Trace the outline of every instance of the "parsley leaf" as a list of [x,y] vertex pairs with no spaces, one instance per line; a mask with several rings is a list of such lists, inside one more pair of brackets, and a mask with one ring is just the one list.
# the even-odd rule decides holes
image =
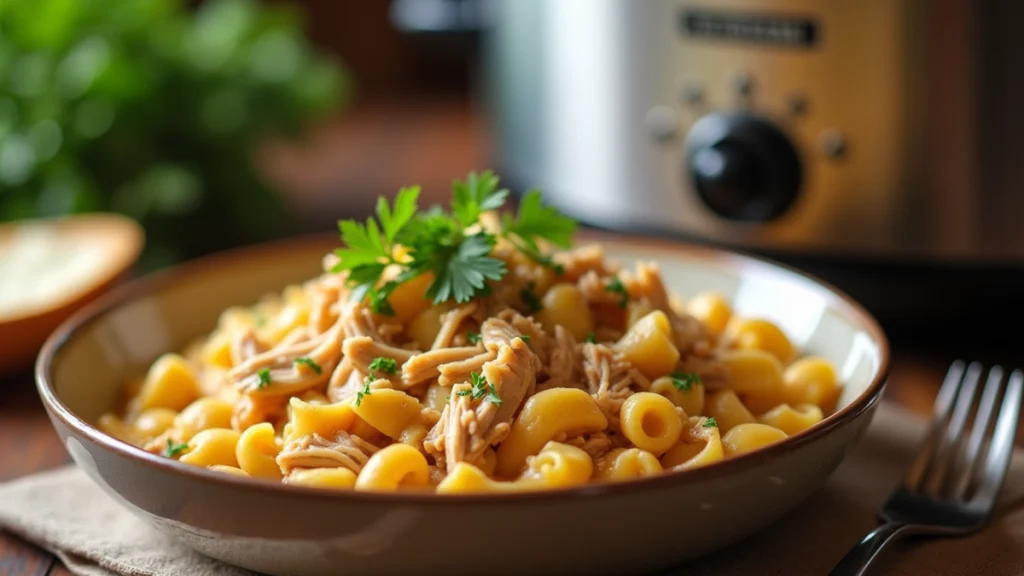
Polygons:
[[381,372],[389,374],[395,374],[399,368],[396,360],[388,357],[378,357],[371,361],[368,367],[371,372]]
[[480,333],[476,332],[467,332],[466,337],[467,341],[472,344],[477,344],[482,341],[482,337]]
[[355,406],[357,407],[361,406],[361,403],[364,396],[372,395],[371,394],[370,384],[375,380],[370,376],[367,376],[364,381],[364,385],[362,390],[357,393],[356,397]]
[[713,427],[718,427],[717,421],[712,417],[707,417],[702,424],[702,427],[708,428]]
[[[384,197],[378,200],[374,216],[363,222],[349,219],[338,222],[343,246],[335,252],[340,261],[331,269],[335,273],[346,273],[345,283],[355,301],[367,299],[372,310],[378,314],[393,315],[394,311],[388,300],[396,287],[424,273],[431,273],[435,278],[425,293],[436,305],[451,300],[462,303],[489,293],[488,281],[499,281],[508,271],[505,261],[490,256],[498,237],[482,229],[468,234],[483,212],[502,208],[508,196],[508,189],[498,189],[499,178],[489,170],[479,174],[471,172],[464,181],[453,182],[450,212],[438,207],[420,211],[417,206],[420,190],[417,186],[402,188],[390,205]],[[543,205],[539,191],[531,190],[523,198],[515,218],[505,215],[500,236],[521,252],[537,262],[560,269],[549,257],[542,254],[538,242],[544,240],[568,248],[576,226],[574,221],[561,215],[554,209]],[[396,246],[403,246],[406,256],[396,257]]]
[[379,197],[376,207],[376,212],[389,247],[395,242],[399,232],[415,215],[417,211],[417,201],[420,191],[420,186],[402,188],[396,196],[394,202],[394,209],[390,208],[385,197]]
[[183,452],[188,449],[188,443],[175,443],[168,437],[166,446],[163,451],[163,455],[169,458],[174,458],[178,456]]
[[257,389],[263,389],[271,383],[271,377],[269,368],[261,368],[257,373],[259,379],[259,383],[257,385]]
[[463,227],[468,227],[476,222],[483,211],[495,210],[503,206],[509,193],[507,189],[497,189],[499,178],[488,170],[479,175],[474,172],[470,173],[465,181],[454,181],[453,188],[452,211]]
[[317,375],[321,375],[323,372],[322,368],[314,361],[307,357],[299,357],[294,360],[295,365],[305,365],[314,371]]
[[670,374],[673,386],[680,391],[690,391],[695,384],[700,385],[702,382],[698,374],[693,372],[674,372]]
[[534,282],[529,282],[525,287],[520,290],[520,296],[526,306],[531,313],[537,312],[543,309],[543,306],[540,299],[534,292],[535,286]]
[[588,343],[597,343],[597,339],[595,333],[592,331],[587,334],[585,341]]
[[503,222],[503,234],[517,238],[533,249],[538,254],[537,241],[542,239],[564,248],[570,247],[577,225],[575,221],[561,214],[553,208],[543,204],[540,191],[536,189],[531,189],[524,194],[519,204],[518,210],[514,220],[511,216],[506,215]]
[[520,336],[519,334],[519,338],[523,340],[524,343],[529,343],[531,338],[530,336],[525,334],[521,334]]
[[441,303],[453,299],[459,303],[469,302],[480,290],[484,289],[486,280],[499,280],[508,272],[504,262],[489,255],[495,240],[492,235],[481,232],[464,238],[457,248],[446,258],[439,259],[432,267],[436,278],[427,291],[427,296],[433,299],[434,303]]
[[605,292],[618,293],[622,296],[618,305],[620,309],[626,309],[629,299],[629,294],[621,280],[617,276],[613,276],[605,285]]
[[501,406],[502,400],[491,383],[483,376],[479,373],[475,372],[471,372],[471,383],[473,387],[471,391],[462,391],[470,393],[471,399],[480,399],[486,397],[490,401],[497,406]]

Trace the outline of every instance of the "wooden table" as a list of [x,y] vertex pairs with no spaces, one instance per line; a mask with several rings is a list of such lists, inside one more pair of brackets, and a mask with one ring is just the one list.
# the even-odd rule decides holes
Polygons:
[[[301,147],[269,147],[262,163],[272,179],[290,191],[295,210],[310,216],[310,230],[332,225],[339,208],[366,213],[377,193],[396,190],[401,184],[420,183],[429,194],[446,194],[452,178],[470,170],[488,167],[489,151],[487,131],[476,110],[463,104],[426,102],[413,107],[376,106],[355,110],[339,121],[319,129],[310,143]],[[37,396],[30,373],[0,378],[0,482],[69,463],[69,458],[52,429]],[[926,417],[949,358],[943,351],[915,352],[909,343],[894,342],[895,356],[886,397]],[[52,555],[12,535],[0,532],[0,576],[70,574]],[[388,158],[386,171],[379,168],[381,154]]]

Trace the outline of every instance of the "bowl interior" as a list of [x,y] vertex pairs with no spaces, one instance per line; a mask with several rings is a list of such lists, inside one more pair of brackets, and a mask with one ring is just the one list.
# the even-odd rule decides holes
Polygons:
[[[105,310],[66,334],[52,364],[52,386],[57,397],[73,414],[90,423],[117,405],[125,379],[138,375],[160,354],[177,350],[213,328],[221,311],[232,306],[244,306],[286,286],[312,277],[319,272],[322,255],[337,245],[333,239],[312,239],[218,255],[139,282],[98,305]],[[824,356],[836,364],[845,387],[838,406],[845,407],[866,391],[880,370],[886,345],[879,327],[859,307],[830,289],[800,274],[766,263],[722,252],[659,243],[611,241],[605,244],[608,255],[626,265],[636,260],[657,261],[669,288],[684,298],[705,290],[718,291],[731,301],[737,314],[764,318],[777,322],[804,352]],[[92,309],[82,313],[90,317]]]

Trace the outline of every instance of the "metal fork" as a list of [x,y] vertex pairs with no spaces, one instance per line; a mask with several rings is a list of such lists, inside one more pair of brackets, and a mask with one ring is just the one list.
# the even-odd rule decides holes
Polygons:
[[[1021,407],[1024,373],[1014,369],[1005,385],[1003,370],[998,365],[989,369],[980,400],[975,400],[984,370],[981,364],[974,362],[967,366],[959,359],[950,366],[935,403],[933,421],[913,463],[901,485],[896,488],[880,512],[883,524],[869,534],[850,550],[831,572],[831,576],[858,576],[866,574],[869,566],[886,546],[901,537],[912,535],[960,536],[977,531],[988,522],[1008,468],[1013,451]],[[965,432],[973,414],[973,425],[965,444]]]

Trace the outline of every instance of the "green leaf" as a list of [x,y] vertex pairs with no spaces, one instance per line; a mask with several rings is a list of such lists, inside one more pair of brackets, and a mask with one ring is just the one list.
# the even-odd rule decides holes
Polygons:
[[395,198],[393,211],[389,206],[386,198],[382,196],[378,198],[376,209],[377,216],[381,223],[387,242],[393,244],[399,232],[413,217],[417,211],[417,201],[420,191],[419,185],[401,189]]
[[366,225],[361,224],[353,220],[345,220],[339,221],[339,229],[341,233],[341,239],[347,247],[334,251],[341,261],[333,269],[337,272],[372,263],[379,263],[383,259],[387,259],[390,255],[385,248],[381,239],[379,227],[373,219],[368,219]]
[[427,295],[437,304],[452,299],[459,303],[468,302],[480,291],[484,289],[487,280],[500,280],[507,271],[504,261],[488,256],[495,240],[493,236],[482,232],[464,238],[454,253],[445,258],[439,259],[434,268],[436,278],[427,291]]
[[163,455],[169,458],[175,458],[188,449],[188,443],[175,443],[172,439],[168,438],[166,442],[166,446],[163,451]]
[[466,338],[469,343],[474,345],[479,343],[482,341],[482,337],[480,333],[476,332],[470,332],[466,334]]
[[572,219],[562,215],[556,210],[543,204],[540,190],[532,189],[525,193],[520,203],[515,219],[506,218],[504,222],[504,233],[518,236],[530,247],[536,250],[536,243],[538,239],[543,239],[563,248],[571,247],[572,238],[576,231],[577,223]]
[[489,170],[479,175],[472,171],[465,181],[456,180],[453,185],[452,211],[463,227],[467,227],[478,221],[480,214],[485,211],[498,209],[503,206],[509,193],[507,189],[497,189],[499,178]]
[[381,372],[389,374],[395,374],[398,369],[398,365],[396,359],[385,357],[377,357],[369,364],[368,368],[372,374],[372,372]]
[[588,343],[597,343],[597,339],[595,333],[592,331],[587,334],[585,341]]
[[607,292],[620,294],[621,298],[618,304],[619,308],[624,309],[627,307],[629,299],[629,294],[626,288],[620,279],[616,276],[609,279],[605,286],[605,291]]
[[717,422],[714,417],[707,417],[702,424],[702,427],[708,428],[713,427],[718,427]]
[[315,361],[310,358],[306,357],[299,357],[294,360],[295,365],[303,365],[307,366],[311,369],[318,375],[322,375],[323,370]]
[[674,372],[670,374],[670,376],[673,385],[677,390],[686,392],[691,390],[693,386],[703,384],[698,374],[694,372]]
[[267,368],[261,368],[257,373],[259,380],[257,385],[257,389],[262,389],[270,385],[271,379],[270,370]]

